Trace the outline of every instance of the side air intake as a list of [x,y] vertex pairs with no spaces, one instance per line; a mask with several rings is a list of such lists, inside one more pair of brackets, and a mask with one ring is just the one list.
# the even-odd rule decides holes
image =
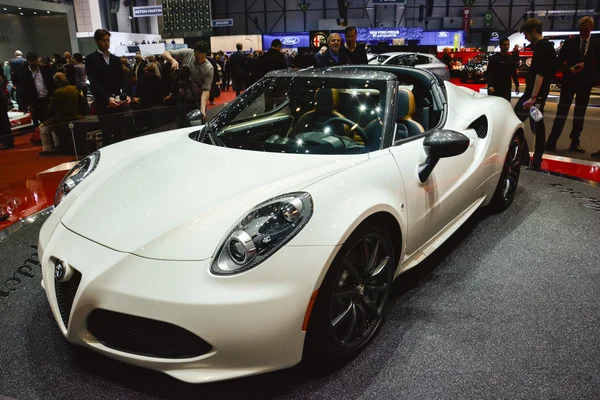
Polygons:
[[468,129],[474,129],[476,132],[478,137],[482,139],[486,137],[488,132],[488,121],[487,117],[484,115],[472,122]]

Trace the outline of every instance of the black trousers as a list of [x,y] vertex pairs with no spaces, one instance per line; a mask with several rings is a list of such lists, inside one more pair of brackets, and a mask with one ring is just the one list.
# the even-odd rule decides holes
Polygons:
[[32,106],[32,121],[35,127],[39,126],[45,119],[46,114],[50,101],[51,100],[47,97],[43,98],[37,98]]
[[240,92],[245,88],[244,84],[246,79],[248,79],[246,77],[238,76],[233,76],[232,79],[233,88],[234,88],[236,92],[236,96],[239,96]]
[[[514,108],[515,113],[522,122],[529,118],[532,131],[535,136],[535,149],[531,166],[535,168],[540,168],[545,146],[545,126],[544,119],[537,122],[530,118],[530,112],[531,111],[523,109],[523,105],[531,96],[531,92],[525,92],[518,100]],[[546,97],[536,99],[535,107],[543,114],[545,105]],[[528,156],[528,147],[525,142],[523,151],[526,156]]]
[[575,106],[572,131],[569,136],[574,144],[579,144],[579,140],[583,127],[586,110],[588,105],[592,87],[592,83],[579,83],[575,82],[565,84],[564,81],[561,90],[557,112],[548,141],[549,144],[556,144],[561,134],[565,124],[573,98],[575,97]]
[[510,87],[508,91],[498,90],[494,88],[496,93],[492,94],[493,96],[505,98],[507,101],[511,102],[511,91]]

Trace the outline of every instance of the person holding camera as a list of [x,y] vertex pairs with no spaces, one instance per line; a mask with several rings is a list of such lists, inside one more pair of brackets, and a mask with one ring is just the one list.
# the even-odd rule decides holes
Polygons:
[[86,58],[86,71],[95,101],[95,110],[99,120],[103,135],[103,144],[107,145],[125,139],[125,132],[128,128],[124,120],[124,112],[129,109],[130,97],[122,93],[125,86],[125,78],[120,58],[109,52],[111,33],[103,29],[97,29],[93,35],[98,48],[96,52],[89,54]]
[[571,142],[569,150],[581,153],[586,152],[580,145],[580,136],[583,129],[584,120],[592,89],[596,79],[600,76],[600,42],[595,38],[590,37],[594,26],[594,18],[585,15],[579,22],[580,35],[567,39],[560,49],[558,56],[558,66],[563,73],[560,96],[557,112],[550,135],[546,144],[546,150],[556,150],[556,144],[562,132],[572,101],[575,96],[575,108],[572,129],[570,135]]
[[187,67],[189,71],[188,85],[184,95],[186,99],[190,100],[199,105],[198,107],[204,119],[206,119],[206,111],[215,72],[211,63],[207,61],[208,43],[201,41],[195,45],[194,49],[188,49],[190,48],[169,51],[165,51],[162,55],[171,65],[171,70],[176,71],[183,67]]

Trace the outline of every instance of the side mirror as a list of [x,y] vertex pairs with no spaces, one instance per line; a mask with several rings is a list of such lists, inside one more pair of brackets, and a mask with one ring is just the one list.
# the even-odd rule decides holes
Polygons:
[[199,126],[205,124],[205,120],[204,120],[200,110],[197,109],[190,112],[186,115],[187,126]]
[[459,155],[465,152],[468,148],[470,143],[470,139],[462,133],[450,130],[436,129],[427,135],[423,143],[424,149],[428,157],[424,164],[420,164],[418,172],[420,181],[425,182],[440,159]]

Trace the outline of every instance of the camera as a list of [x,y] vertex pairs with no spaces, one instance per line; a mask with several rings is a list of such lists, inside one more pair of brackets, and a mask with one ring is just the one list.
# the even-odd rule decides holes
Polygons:
[[189,67],[188,66],[184,66],[180,68],[179,68],[174,71],[174,79],[176,82],[187,83],[189,80],[191,76],[191,72]]

